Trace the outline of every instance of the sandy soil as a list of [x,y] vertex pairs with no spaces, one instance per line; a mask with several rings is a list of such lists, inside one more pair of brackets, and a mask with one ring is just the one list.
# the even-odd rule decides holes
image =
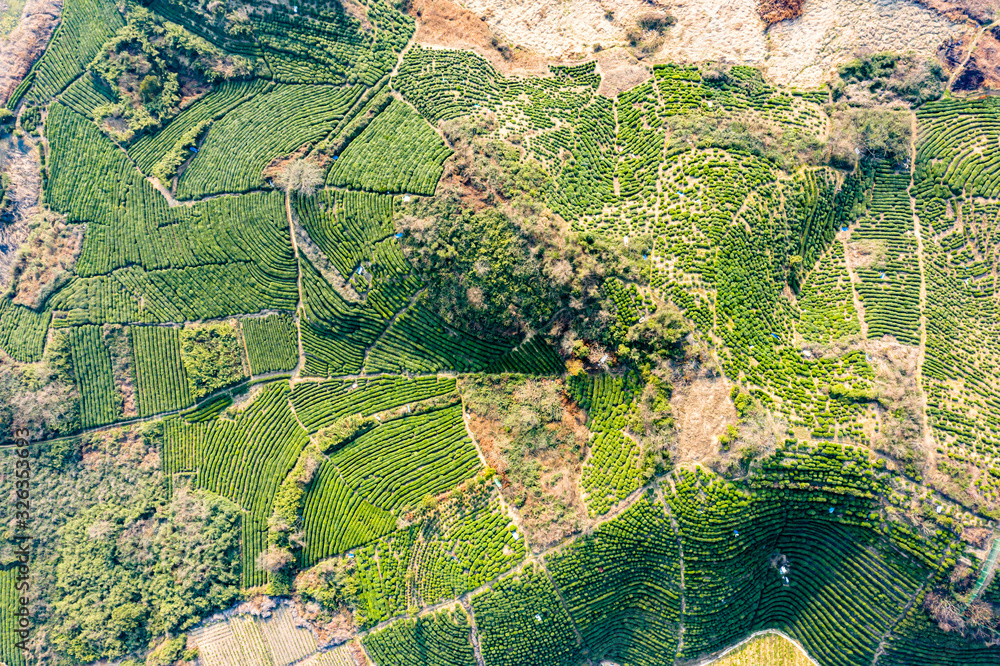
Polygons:
[[766,74],[776,82],[802,86],[816,86],[832,75],[838,65],[863,52],[893,51],[898,52],[913,51],[924,58],[933,59],[943,41],[961,36],[967,28],[963,22],[954,21],[906,0],[812,0],[805,3],[801,18],[776,24],[768,32],[770,46],[764,64]]
[[[664,0],[655,4],[626,0],[612,5],[604,0],[466,0],[463,5],[509,43],[522,46],[547,59],[568,59],[589,57],[596,44],[605,49],[623,46],[638,17],[648,12],[666,10],[678,21],[664,32],[664,43],[648,62],[696,62],[715,60],[758,66],[776,83],[806,87],[816,86],[827,80],[837,67],[860,52],[885,50],[912,51],[932,59],[942,43],[965,32],[964,15],[951,11],[950,18],[910,0],[810,0],[801,5],[802,16],[770,25],[760,17],[761,8],[756,0]],[[612,10],[611,20],[605,15]]]
[[956,91],[968,91],[986,88],[995,90],[1000,89],[1000,27],[995,27],[984,32],[975,43],[975,49],[954,82],[952,89]]
[[618,47],[612,49],[604,50],[597,54],[597,70],[602,78],[598,93],[612,98],[621,92],[633,88],[652,76],[651,66],[638,60],[627,48]]
[[63,4],[63,0],[27,0],[18,25],[5,39],[0,39],[0,103],[5,102],[29,70],[31,66],[44,49],[57,24]]
[[737,415],[733,404],[729,397],[730,384],[725,378],[717,377],[698,377],[688,383],[675,385],[675,390],[671,402],[672,411],[676,419],[678,433],[676,462],[702,462],[714,456],[719,452],[719,438],[725,433],[727,425],[736,423]]
[[506,39],[496,34],[480,16],[450,0],[413,0],[409,13],[416,18],[417,26],[414,42],[429,47],[470,50],[484,57],[499,71],[505,74],[546,74],[547,70],[544,60],[535,52],[522,48],[510,48]]
[[523,46],[546,58],[561,59],[581,58],[592,54],[594,45],[598,44],[605,48],[622,44],[625,33],[635,25],[636,18],[656,9],[662,2],[635,0],[620,0],[613,2],[606,0],[465,0],[462,4],[477,16],[483,17],[492,30],[513,44]]
[[14,266],[18,259],[17,251],[31,233],[31,220],[39,214],[39,200],[41,185],[39,154],[31,140],[26,140],[20,146],[9,137],[0,143],[0,172],[6,173],[10,178],[13,192],[12,197],[14,204],[13,219],[6,224],[0,224],[0,289],[9,286]]

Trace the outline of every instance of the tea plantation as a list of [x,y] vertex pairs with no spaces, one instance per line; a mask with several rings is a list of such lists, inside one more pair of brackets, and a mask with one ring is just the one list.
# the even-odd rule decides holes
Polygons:
[[[530,75],[507,74],[478,53],[426,46],[415,2],[318,0],[295,3],[67,0],[47,47],[6,102],[0,137],[28,141],[39,161],[39,212],[0,298],[0,492],[11,500],[0,550],[0,664],[316,664],[397,666],[678,665],[715,657],[758,631],[785,636],[733,649],[730,664],[767,652],[829,666],[977,666],[1000,663],[1000,295],[1000,98],[953,95],[892,108],[909,128],[894,153],[875,150],[877,118],[848,138],[866,144],[837,158],[840,123],[854,112],[836,85],[808,90],[778,86],[749,65],[659,63],[617,94],[597,57]],[[19,599],[19,534],[32,532],[30,604]],[[15,609],[27,605],[34,638],[21,648]],[[10,444],[21,427],[31,440],[29,466]],[[93,590],[75,582],[93,570]]]

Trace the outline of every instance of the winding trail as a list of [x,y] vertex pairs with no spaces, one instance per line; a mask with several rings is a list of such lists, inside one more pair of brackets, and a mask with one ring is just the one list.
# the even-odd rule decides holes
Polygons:
[[911,132],[909,144],[910,156],[910,183],[907,189],[907,193],[910,205],[917,250],[918,269],[920,278],[919,301],[919,343],[916,364],[916,381],[918,389],[924,449],[927,456],[925,473],[936,468],[936,451],[927,413],[927,397],[923,380],[923,367],[926,353],[927,327],[926,309],[927,305],[926,275],[924,261],[924,249],[920,222],[916,207],[916,200],[913,194],[916,159],[916,148],[917,134],[919,127],[915,113],[910,111]]

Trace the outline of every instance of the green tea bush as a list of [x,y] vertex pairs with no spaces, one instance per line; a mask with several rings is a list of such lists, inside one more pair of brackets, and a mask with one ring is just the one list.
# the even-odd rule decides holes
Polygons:
[[256,95],[227,113],[222,119],[214,123],[197,154],[178,180],[177,197],[183,199],[195,199],[222,192],[243,192],[262,187],[265,183],[262,172],[271,160],[289,153],[303,145],[317,142],[333,129],[363,91],[359,86],[336,87],[332,86],[281,85],[268,92]]
[[114,3],[106,0],[69,0],[62,9],[61,20],[46,49],[18,88],[7,102],[8,108],[14,108],[23,97],[30,104],[43,104],[59,93],[84,72],[103,44],[109,40],[125,22]]
[[80,413],[81,425],[85,428],[110,423],[121,418],[123,413],[122,397],[115,384],[110,353],[104,342],[100,327],[96,326],[82,326],[71,329],[71,338],[72,360],[77,386],[80,396]]
[[649,495],[641,498],[618,517],[602,525],[591,535],[586,536],[549,556],[547,562],[554,584],[566,601],[568,609],[592,654],[599,659],[631,664],[651,666],[672,660],[677,651],[681,624],[681,564],[678,540],[662,504]]
[[578,663],[579,653],[570,618],[560,604],[553,588],[545,574],[529,564],[521,571],[496,583],[492,588],[473,597],[472,606],[479,634],[483,658],[492,666],[518,666],[528,663],[547,664],[553,666],[565,666]]
[[179,329],[172,327],[133,327],[130,331],[135,367],[139,405],[139,415],[143,417],[184,408],[192,404],[193,400],[182,360]]
[[287,315],[274,314],[256,318],[246,318],[239,320],[241,330],[246,346],[251,375],[257,375],[279,371],[288,371],[294,369],[298,362],[298,351],[297,330],[293,319]]
[[366,635],[362,642],[378,664],[385,666],[474,666],[476,662],[469,636],[471,632],[468,618],[462,610],[457,608],[428,615],[423,615],[413,620],[401,620],[382,630]]
[[170,476],[185,472],[195,472],[192,481],[194,485],[226,497],[243,508],[242,549],[242,587],[251,587],[265,583],[265,572],[256,567],[258,555],[265,550],[267,539],[267,522],[278,487],[291,470],[309,439],[297,422],[289,406],[289,390],[279,382],[265,387],[248,407],[231,420],[218,419],[190,424],[179,417],[166,420],[162,461],[164,473]]
[[442,163],[452,152],[428,123],[407,104],[394,100],[348,146],[341,155],[336,156],[327,179],[327,184],[375,192],[394,193],[433,194],[443,169]]

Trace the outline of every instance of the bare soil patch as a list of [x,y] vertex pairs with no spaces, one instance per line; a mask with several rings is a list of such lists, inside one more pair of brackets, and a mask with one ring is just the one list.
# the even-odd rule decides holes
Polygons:
[[650,78],[652,74],[649,66],[640,61],[625,48],[613,48],[608,50],[603,50],[597,54],[597,71],[602,77],[598,93],[610,98],[616,97],[619,93],[630,89]]
[[9,286],[14,273],[14,266],[18,259],[18,250],[31,233],[33,220],[40,212],[38,204],[41,190],[41,181],[39,155],[34,142],[29,139],[18,140],[10,136],[0,142],[0,171],[9,176],[12,187],[11,197],[13,202],[13,211],[4,214],[5,219],[0,221],[0,288]]
[[44,49],[55,28],[60,16],[63,4],[63,0],[27,0],[18,25],[5,39],[0,39],[0,103],[5,102],[30,69],[32,65]]
[[758,0],[758,12],[762,20],[769,25],[785,20],[796,18],[801,15],[803,0]]
[[971,19],[981,24],[989,23],[1000,16],[1000,5],[994,0],[914,0],[919,4],[934,10],[956,21]]
[[626,32],[634,29],[638,18],[668,4],[657,0],[619,0],[613,3],[599,0],[466,0],[465,5],[471,12],[485,20],[493,31],[515,45],[520,45],[546,58],[557,59],[579,59],[591,56],[595,45],[605,48],[624,45]]
[[981,89],[1000,90],[1000,27],[995,27],[984,32],[976,43],[975,48],[964,67],[957,77],[953,85],[953,90],[960,91],[971,91]]
[[40,213],[32,220],[33,228],[17,254],[13,263],[13,302],[35,309],[40,308],[45,299],[71,276],[82,247],[84,228],[82,224],[68,224],[63,217],[49,211]]
[[676,462],[703,462],[719,453],[719,438],[725,433],[728,425],[737,423],[737,413],[729,396],[731,384],[722,376],[711,377],[702,375],[688,382],[675,384],[671,406],[677,426]]
[[505,74],[536,75],[548,73],[544,59],[527,48],[512,48],[507,39],[494,32],[485,20],[471,11],[450,0],[414,0],[409,13],[416,18],[417,28],[415,39],[416,43],[429,47],[470,50],[484,57],[499,71]]
[[[599,50],[625,47],[640,18],[652,12],[668,12],[677,22],[663,29],[657,39],[663,42],[648,59],[648,63],[717,61],[761,67],[770,80],[785,85],[815,88],[833,76],[837,66],[861,53],[888,50],[899,52],[914,51],[919,57],[934,58],[940,46],[950,38],[958,38],[967,30],[963,11],[943,13],[907,0],[707,0],[622,1],[613,5],[599,0],[467,0],[468,11],[484,19],[490,28],[513,45],[521,45],[545,58],[567,60],[591,58]],[[609,90],[620,89],[618,85],[611,85]]]

